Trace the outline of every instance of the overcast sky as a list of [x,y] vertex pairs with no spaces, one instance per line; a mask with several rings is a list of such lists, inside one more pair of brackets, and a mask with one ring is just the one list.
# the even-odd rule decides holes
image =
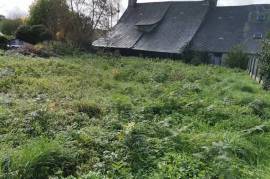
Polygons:
[[[0,0],[0,14],[2,14],[9,17],[10,16],[15,17],[13,16],[18,16],[27,15],[27,13],[29,9],[29,7],[34,0]],[[219,0],[219,3],[217,3],[221,6],[239,5],[254,4],[270,4],[270,0]],[[167,0],[138,0],[138,2],[144,2],[163,1],[169,1]],[[121,0],[122,2],[123,9],[126,8],[128,0]],[[183,1],[184,0],[179,0],[179,1]]]

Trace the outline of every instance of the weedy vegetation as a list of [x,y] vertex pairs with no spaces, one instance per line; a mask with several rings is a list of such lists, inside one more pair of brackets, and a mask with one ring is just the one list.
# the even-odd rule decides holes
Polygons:
[[3,54],[0,59],[0,178],[9,178],[42,179],[51,177],[72,179],[77,178],[87,179],[120,178],[151,178],[155,179],[174,178],[193,179],[240,178],[269,178],[270,148],[270,94],[248,76],[245,71],[205,65],[193,66],[170,60],[146,59],[131,57],[112,57],[83,54],[78,57],[69,57],[45,59]]

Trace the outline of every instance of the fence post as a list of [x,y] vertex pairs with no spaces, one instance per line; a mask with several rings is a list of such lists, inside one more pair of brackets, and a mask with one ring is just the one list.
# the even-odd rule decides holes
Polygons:
[[250,58],[248,62],[248,72],[250,75],[251,67],[251,62],[252,58]]
[[256,68],[255,71],[256,69],[255,75],[255,79],[257,82],[258,70],[258,59],[255,59],[256,63],[255,62],[256,66]]
[[252,68],[251,77],[253,78],[254,77],[255,63],[255,59],[253,57],[252,64]]

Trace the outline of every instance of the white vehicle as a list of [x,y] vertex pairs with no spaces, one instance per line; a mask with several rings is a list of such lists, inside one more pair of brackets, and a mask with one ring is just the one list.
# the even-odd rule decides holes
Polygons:
[[14,39],[10,41],[8,45],[9,48],[20,48],[27,44],[27,43],[18,39]]

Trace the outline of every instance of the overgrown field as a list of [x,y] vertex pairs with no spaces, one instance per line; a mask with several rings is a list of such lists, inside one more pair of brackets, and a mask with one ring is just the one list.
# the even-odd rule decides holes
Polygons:
[[247,178],[270,178],[270,93],[266,92],[243,71],[210,66],[190,66],[177,61],[133,58],[125,58],[105,57],[90,55],[83,55],[79,57],[73,57],[46,59],[17,56],[0,56],[0,178],[42,179],[47,177],[96,179],[103,178],[150,178],[154,179],[175,178],[186,179]]

